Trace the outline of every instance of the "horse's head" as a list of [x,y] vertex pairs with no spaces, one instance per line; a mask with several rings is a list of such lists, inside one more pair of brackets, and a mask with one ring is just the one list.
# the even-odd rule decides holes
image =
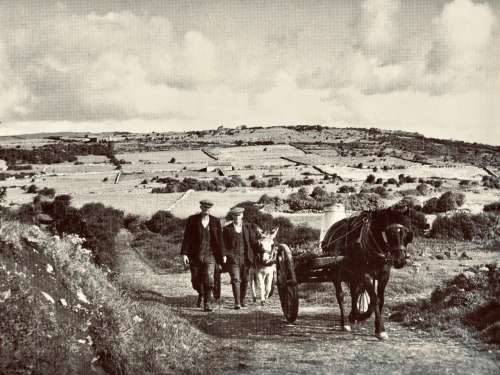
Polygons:
[[265,231],[258,227],[257,226],[257,231],[259,234],[259,239],[258,241],[260,245],[261,254],[260,255],[262,262],[265,264],[273,261],[274,255],[274,250],[275,238],[278,232],[279,227],[271,231]]
[[412,242],[413,238],[413,232],[411,232],[405,224],[407,223],[408,219],[407,220],[408,209],[403,211],[392,209],[387,209],[383,215],[383,225],[381,233],[384,242],[385,242],[387,250],[391,257],[395,268],[399,269],[404,267],[406,263],[406,249],[408,244]]

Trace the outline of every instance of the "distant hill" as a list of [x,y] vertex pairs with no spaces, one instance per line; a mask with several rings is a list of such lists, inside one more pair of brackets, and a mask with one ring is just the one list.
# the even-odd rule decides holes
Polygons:
[[381,130],[376,128],[335,128],[318,125],[306,125],[259,127],[249,127],[242,125],[235,127],[227,127],[221,126],[216,129],[200,131],[135,133],[123,132],[90,133],[72,132],[26,134],[13,137],[0,137],[0,142],[9,139],[15,145],[16,140],[29,139],[45,139],[52,137],[111,137],[115,142],[115,152],[150,151],[176,149],[197,149],[209,147],[224,147],[244,145],[289,144],[301,149],[307,154],[327,155],[332,154],[348,157],[364,156],[371,157],[394,157],[424,164],[443,165],[465,164],[496,169],[500,167],[500,146],[434,138],[429,138],[415,132]]

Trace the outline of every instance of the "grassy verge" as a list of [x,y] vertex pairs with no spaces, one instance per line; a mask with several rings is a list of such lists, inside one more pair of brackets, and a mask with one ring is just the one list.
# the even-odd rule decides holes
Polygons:
[[209,358],[216,349],[213,340],[195,328],[164,305],[134,300],[121,287],[119,282],[111,283],[107,274],[92,264],[90,251],[81,247],[83,240],[75,236],[58,237],[49,235],[35,227],[8,221],[0,221],[0,314],[0,373],[67,374],[86,373],[102,373],[102,369],[109,373],[136,374],[202,373],[197,367],[197,361]]

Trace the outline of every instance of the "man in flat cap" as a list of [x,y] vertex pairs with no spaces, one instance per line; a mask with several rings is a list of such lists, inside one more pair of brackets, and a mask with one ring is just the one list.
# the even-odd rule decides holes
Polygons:
[[240,207],[234,207],[229,212],[232,222],[224,227],[223,232],[225,251],[227,258],[227,264],[229,267],[229,271],[234,299],[235,300],[234,309],[239,309],[246,306],[245,300],[248,287],[248,272],[250,267],[254,262],[254,249],[257,245],[253,231],[249,223],[243,222],[243,216],[244,208]]
[[202,298],[204,305],[204,311],[212,311],[210,304],[211,295],[214,287],[214,272],[216,265],[224,263],[224,245],[222,237],[222,228],[220,220],[209,213],[214,204],[211,200],[203,199],[200,203],[201,212],[197,214],[189,216],[186,223],[181,253],[184,265],[189,266],[191,273],[191,280],[193,288],[198,292],[197,306],[201,307]]

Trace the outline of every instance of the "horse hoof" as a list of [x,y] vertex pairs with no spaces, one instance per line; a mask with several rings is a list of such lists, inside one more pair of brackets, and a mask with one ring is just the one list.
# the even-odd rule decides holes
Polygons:
[[261,306],[265,306],[266,302],[265,301],[261,301]]
[[351,332],[352,328],[351,330],[351,326],[347,325],[343,327],[343,331]]
[[376,334],[376,337],[380,340],[386,340],[388,339],[388,335],[387,332],[383,332]]

